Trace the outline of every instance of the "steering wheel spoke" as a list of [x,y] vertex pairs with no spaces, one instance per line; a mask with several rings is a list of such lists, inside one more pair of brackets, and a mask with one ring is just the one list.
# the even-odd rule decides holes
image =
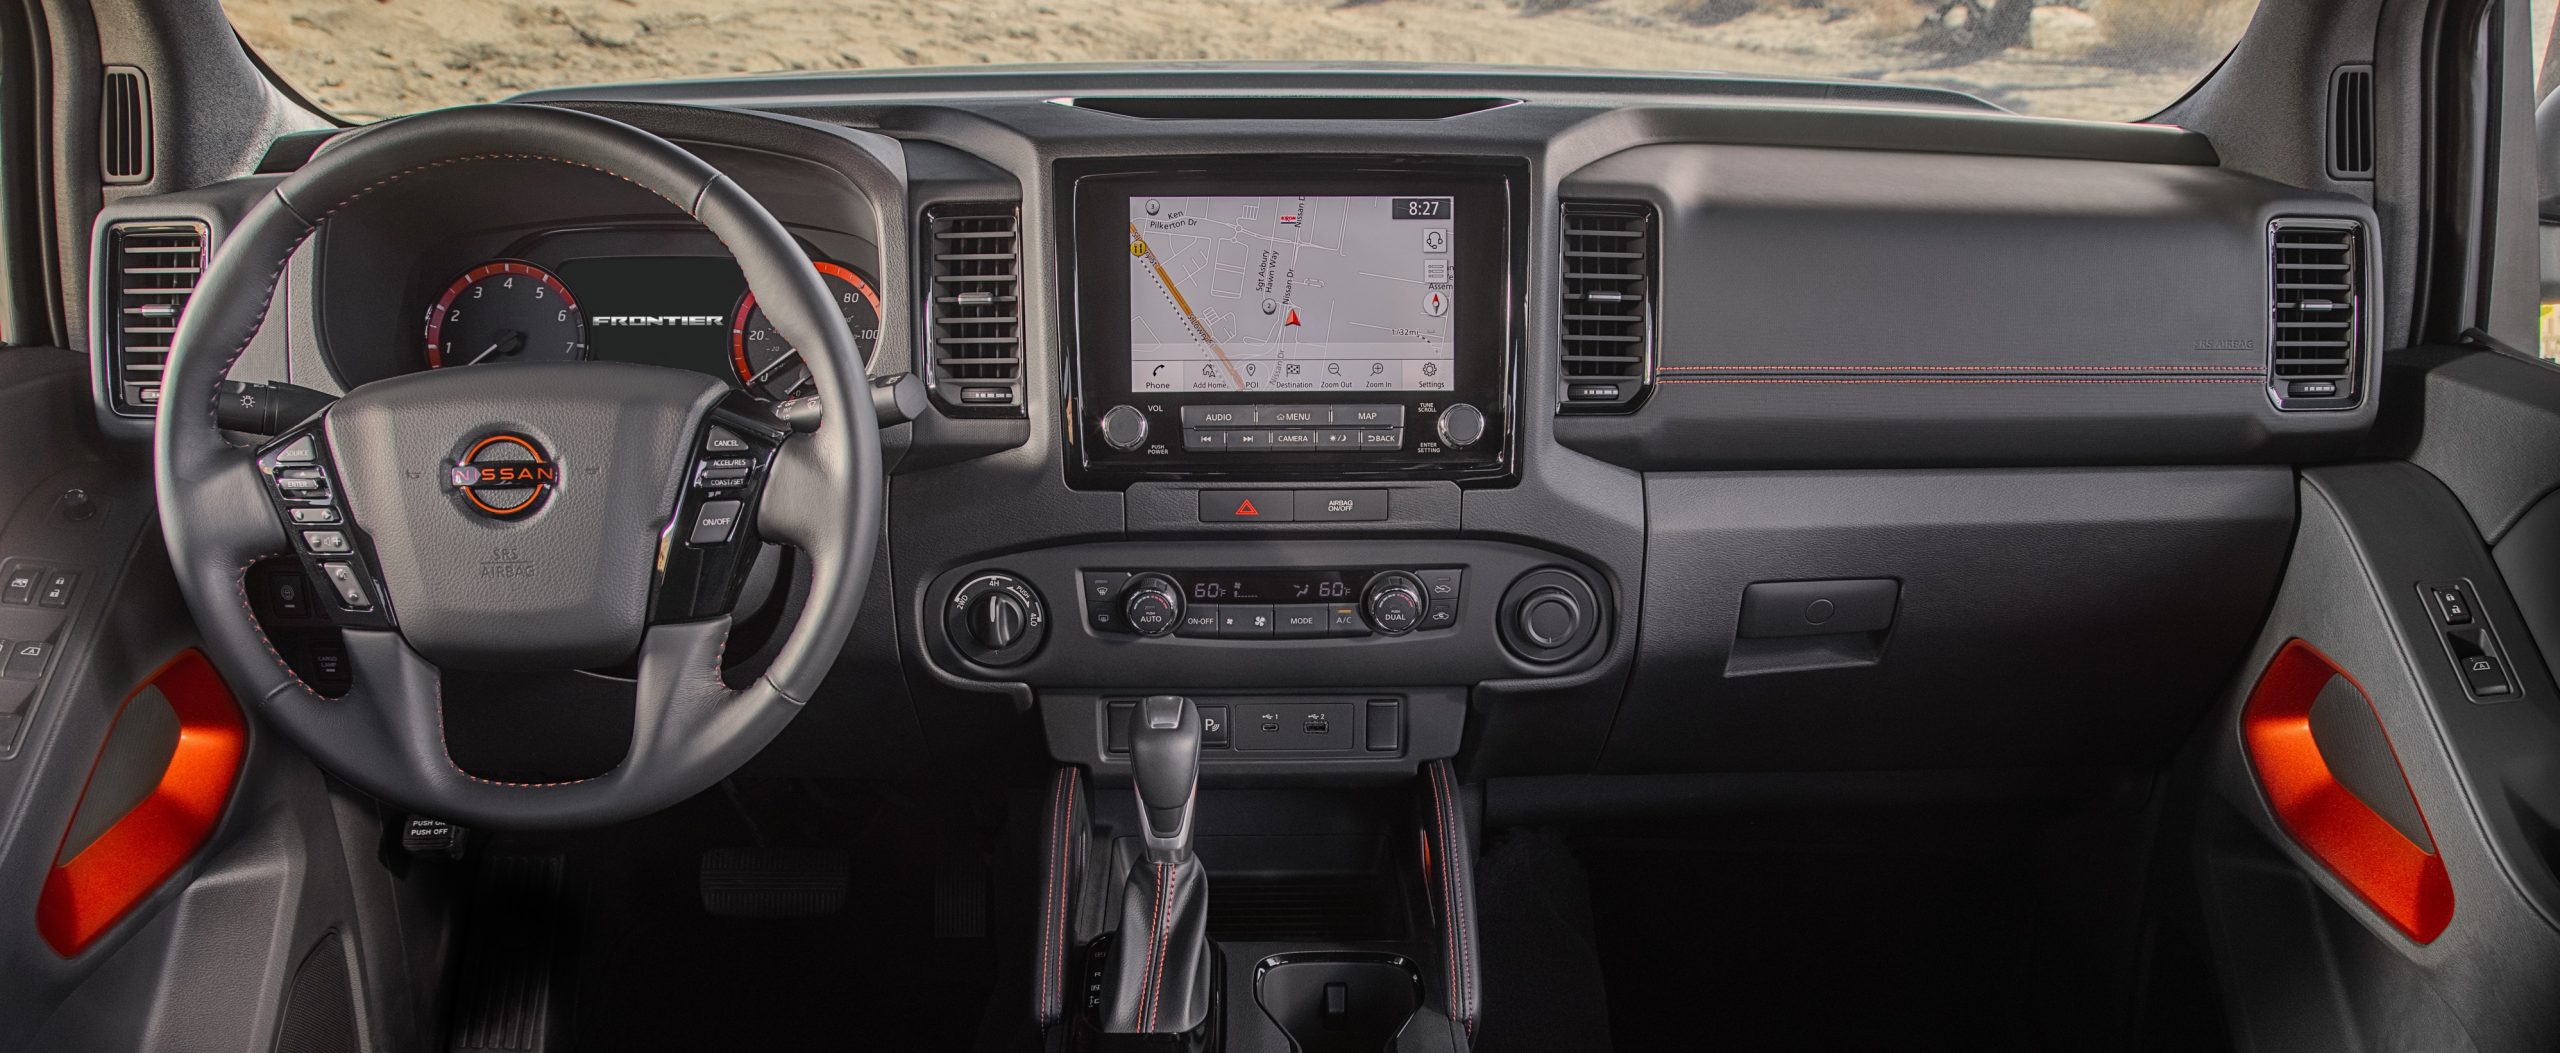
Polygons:
[[654,626],[680,624],[732,613],[766,535],[760,529],[759,507],[771,486],[773,463],[787,433],[752,411],[752,402],[734,394],[703,426],[674,511],[661,535],[649,622]]

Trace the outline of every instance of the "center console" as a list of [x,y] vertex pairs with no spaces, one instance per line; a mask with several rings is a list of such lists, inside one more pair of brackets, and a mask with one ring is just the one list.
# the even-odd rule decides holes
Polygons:
[[1517,291],[1512,182],[1501,171],[1475,166],[1363,160],[1331,164],[1241,162],[1230,158],[1191,164],[1150,159],[1145,168],[1086,164],[1063,173],[1070,240],[1060,254],[1070,265],[1062,306],[1072,338],[1071,474],[1076,485],[1104,489],[1143,479],[1508,478],[1511,468]]

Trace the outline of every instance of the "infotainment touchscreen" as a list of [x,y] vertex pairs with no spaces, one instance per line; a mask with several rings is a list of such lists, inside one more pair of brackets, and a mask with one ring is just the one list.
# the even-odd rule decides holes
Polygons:
[[1453,196],[1155,196],[1128,197],[1128,385],[1131,392],[1448,392],[1456,389],[1457,230]]

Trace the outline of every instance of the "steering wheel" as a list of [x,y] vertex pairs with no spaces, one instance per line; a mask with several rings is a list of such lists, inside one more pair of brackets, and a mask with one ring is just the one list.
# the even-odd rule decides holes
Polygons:
[[[816,692],[858,613],[880,528],[883,476],[862,359],[809,258],[775,218],[730,179],[666,139],[609,119],[546,106],[499,104],[433,111],[354,132],[273,189],[236,227],[201,280],[169,357],[155,439],[155,473],[165,541],[207,650],[236,691],[329,771],[385,800],[424,815],[490,828],[569,828],[602,825],[654,812],[710,787],[760,751]],[[795,433],[767,415],[740,412],[724,382],[689,371],[619,363],[516,364],[427,371],[365,384],[274,442],[243,448],[217,426],[213,400],[228,369],[253,338],[293,252],[340,209],[424,172],[491,161],[547,162],[624,179],[690,215],[726,245],[779,335],[804,352],[826,420],[815,432]],[[601,668],[636,659],[637,691],[629,749],[617,767],[594,778],[539,784],[492,781],[459,768],[443,735],[443,671]],[[703,587],[699,568],[731,565],[759,537],[796,547],[809,565],[809,598],[766,670],[742,687],[726,683],[721,665],[735,592]],[[322,577],[312,602],[342,625],[352,688],[332,699],[304,684],[269,642],[248,605],[247,570],[262,558],[293,553]]]

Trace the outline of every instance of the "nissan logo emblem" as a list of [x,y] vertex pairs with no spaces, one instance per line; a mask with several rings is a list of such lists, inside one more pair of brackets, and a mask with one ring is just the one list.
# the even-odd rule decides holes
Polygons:
[[540,446],[527,437],[509,433],[496,433],[476,441],[451,468],[447,481],[476,511],[495,518],[513,518],[532,512],[546,499],[558,479],[556,465]]

